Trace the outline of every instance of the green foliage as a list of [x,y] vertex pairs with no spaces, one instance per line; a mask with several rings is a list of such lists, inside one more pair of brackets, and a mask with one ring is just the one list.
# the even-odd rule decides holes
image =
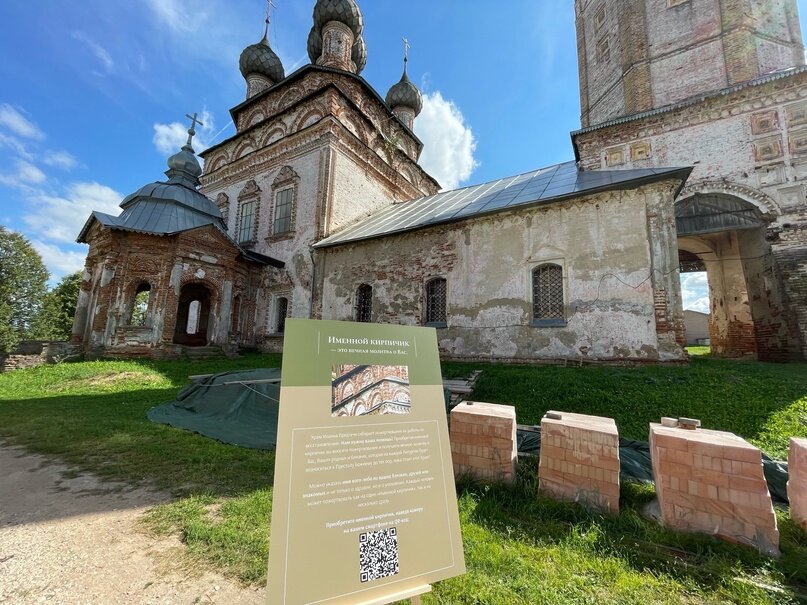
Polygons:
[[41,258],[26,238],[19,234],[0,226],[0,352],[12,350],[20,340],[32,336],[35,322],[42,306],[49,275]]
[[42,307],[34,323],[33,336],[38,339],[46,340],[65,341],[71,339],[72,326],[82,279],[82,275],[80,271],[63,277],[57,285],[44,296]]
[[[654,495],[652,486],[623,484],[620,516],[606,518],[578,507],[537,498],[534,462],[521,461],[516,485],[512,488],[461,481],[457,488],[468,574],[436,584],[423,601],[428,604],[511,605],[541,603],[582,604],[796,604],[807,595],[807,535],[780,511],[782,558],[772,561],[750,549],[701,536],[673,533],[641,517],[640,510]],[[0,437],[108,478],[146,484],[173,492],[177,500],[151,510],[144,523],[155,532],[179,532],[193,564],[204,563],[254,586],[265,582],[275,454],[225,445],[186,431],[149,423],[144,415],[149,407],[172,399],[189,375],[279,365],[280,357],[254,355],[239,359],[198,362],[89,362],[43,367],[0,375]],[[700,417],[707,427],[732,429],[754,439],[769,452],[777,452],[790,434],[807,434],[807,367],[803,364],[780,365],[699,358],[686,368],[566,368],[444,364],[444,375],[467,376],[471,369],[484,369],[473,398],[516,404],[520,423],[537,423],[546,408],[613,415],[625,436],[646,439],[648,422],[666,414]]]

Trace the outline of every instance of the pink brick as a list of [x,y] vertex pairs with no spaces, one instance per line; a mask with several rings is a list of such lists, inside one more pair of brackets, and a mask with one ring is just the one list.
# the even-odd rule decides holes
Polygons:
[[789,479],[787,488],[790,507],[791,518],[807,531],[807,439],[791,438],[788,462]]
[[618,437],[615,423],[612,419],[568,413],[560,413],[561,419],[544,417],[541,424],[542,436],[541,458],[539,464],[539,492],[559,500],[578,502],[587,506],[608,512],[619,513],[619,460]]
[[514,476],[517,459],[516,418],[514,407],[480,402],[464,402],[452,409],[450,420],[450,439],[455,473],[468,472],[484,480],[512,482]]
[[[777,556],[779,535],[775,516],[763,472],[759,450],[744,440],[732,434],[704,429],[690,430],[650,424],[651,459],[662,518],[665,524],[674,529],[712,534],[730,541],[750,545],[765,553]],[[683,451],[692,455],[689,465]]]

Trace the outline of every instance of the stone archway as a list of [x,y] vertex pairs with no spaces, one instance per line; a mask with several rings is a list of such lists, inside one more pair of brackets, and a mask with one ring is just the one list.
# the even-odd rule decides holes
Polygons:
[[208,337],[212,296],[211,292],[205,285],[198,283],[190,283],[181,288],[176,317],[176,325],[174,333],[174,343],[189,346],[206,346],[208,342]]
[[675,208],[681,273],[705,270],[708,279],[710,308],[709,331],[713,355],[723,357],[755,356],[762,360],[780,360],[787,357],[789,339],[786,322],[782,320],[782,287],[775,275],[770,246],[765,238],[768,219],[756,205],[731,194],[720,192],[716,193],[696,193],[677,202]]

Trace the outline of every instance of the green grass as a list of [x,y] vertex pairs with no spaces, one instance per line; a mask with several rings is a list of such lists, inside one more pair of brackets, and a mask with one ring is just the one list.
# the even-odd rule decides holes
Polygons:
[[[144,416],[149,407],[172,399],[190,375],[244,368],[278,366],[280,357],[249,356],[241,359],[206,362],[103,362],[64,364],[0,375],[0,437],[109,478],[147,484],[173,492],[177,499],[150,512],[145,523],[154,532],[180,532],[191,560],[204,562],[249,584],[265,582],[274,454],[225,445],[187,432],[149,423]],[[783,558],[775,562],[748,549],[702,537],[674,534],[643,519],[637,511],[654,495],[651,487],[624,485],[621,514],[615,518],[592,515],[578,507],[535,498],[535,470],[523,463],[514,489],[461,482],[458,491],[468,574],[437,584],[425,603],[467,604],[710,603],[774,604],[794,603],[807,592],[807,536],[780,513]],[[444,375],[462,376],[477,368],[484,369],[473,398],[516,405],[520,424],[538,423],[546,409],[559,409],[614,417],[623,436],[647,440],[647,423],[665,415],[698,417],[708,427],[730,430],[746,436],[776,458],[785,455],[789,435],[807,435],[807,364],[780,365],[722,361],[702,356],[683,368],[535,367],[445,363]]]

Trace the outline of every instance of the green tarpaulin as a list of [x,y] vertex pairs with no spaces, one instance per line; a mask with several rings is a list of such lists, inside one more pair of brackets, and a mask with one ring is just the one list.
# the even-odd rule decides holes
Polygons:
[[177,396],[175,401],[152,408],[146,414],[151,421],[193,431],[226,443],[254,449],[274,449],[276,442],[280,384],[280,368],[268,368],[255,370],[226,372],[206,377],[184,388]]
[[[148,417],[151,421],[193,431],[226,443],[254,449],[274,449],[276,442],[280,384],[280,368],[270,368],[245,371],[235,371],[213,375],[194,382],[179,393],[175,401],[148,410]],[[620,439],[621,481],[653,481],[649,445],[645,442]],[[787,464],[771,460],[763,455],[764,470],[774,501],[787,504]],[[517,433],[519,454],[538,454],[540,450],[540,430],[536,427],[520,427]],[[450,392],[445,390],[446,412],[451,410]]]

